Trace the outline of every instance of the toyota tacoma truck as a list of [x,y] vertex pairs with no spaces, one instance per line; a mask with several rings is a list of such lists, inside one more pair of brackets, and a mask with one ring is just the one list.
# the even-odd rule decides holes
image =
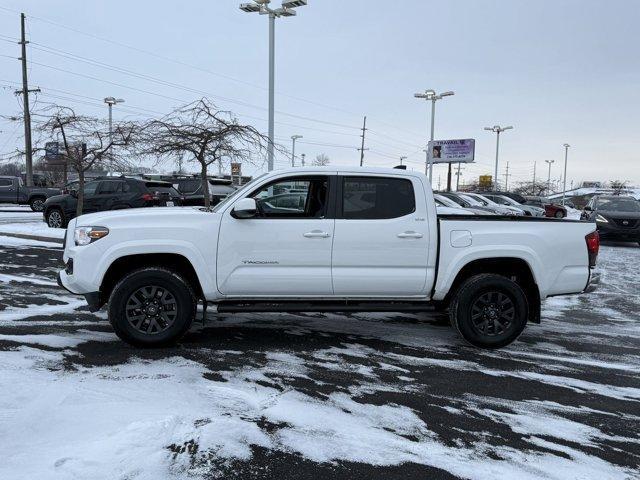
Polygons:
[[[68,222],[64,251],[65,268],[59,272],[58,283],[72,293],[84,295],[92,312],[107,304],[109,322],[121,340],[137,346],[161,346],[175,343],[191,327],[199,301],[218,312],[279,312],[382,311],[403,312],[446,310],[453,326],[464,340],[477,347],[500,348],[516,340],[528,323],[540,323],[541,301],[549,296],[581,293],[588,288],[600,241],[592,223],[522,216],[473,216],[437,215],[433,194],[425,174],[397,169],[315,167],[270,172],[253,180],[210,210],[196,207],[121,210],[83,215]],[[282,195],[294,198],[281,203]]]
[[22,178],[10,176],[0,176],[0,203],[9,203],[23,205],[29,205],[33,211],[42,212],[44,204],[47,198],[62,193],[60,188],[28,187],[23,184]]

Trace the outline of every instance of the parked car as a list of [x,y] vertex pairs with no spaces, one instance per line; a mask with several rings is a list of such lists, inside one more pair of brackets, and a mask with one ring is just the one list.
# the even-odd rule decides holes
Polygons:
[[[111,210],[117,210],[142,207],[163,206],[173,206],[180,205],[180,196],[170,183],[125,177],[101,177],[85,183],[84,188],[83,214]],[[44,204],[43,211],[44,220],[50,227],[55,228],[65,227],[71,219],[75,217],[77,205],[77,190],[72,189],[73,185],[69,185],[69,193],[55,196],[48,198]]]
[[465,195],[473,199],[478,202],[482,205],[490,209],[496,213],[502,215],[515,215],[517,216],[524,215],[524,211],[518,208],[509,206],[501,205],[479,194],[475,193],[468,193],[466,192],[462,195]]
[[[534,217],[438,217],[432,192],[425,174],[406,170],[332,166],[272,171],[244,186],[209,212],[198,209],[142,209],[84,215],[69,222],[63,258],[66,265],[59,273],[59,284],[71,292],[84,295],[93,312],[108,302],[108,318],[118,337],[138,347],[173,344],[190,328],[200,299],[218,312],[283,311],[422,311],[447,308],[453,326],[467,342],[479,347],[498,348],[516,340],[527,324],[540,322],[541,300],[549,296],[583,292],[589,283],[599,244],[595,225],[585,222],[564,222]],[[259,209],[260,199],[280,185],[293,182],[306,192],[305,206]]]
[[581,219],[595,222],[601,238],[606,239],[618,240],[638,242],[640,245],[640,202],[633,197],[629,196],[596,196],[591,199],[584,209],[581,215]]
[[522,195],[515,192],[507,191],[482,191],[478,193],[484,196],[489,195],[500,195],[505,196],[513,200],[519,204],[522,204],[526,203],[526,198]]
[[471,198],[463,196],[463,193],[444,192],[440,192],[436,195],[439,195],[452,201],[461,207],[466,209],[472,212],[477,215],[494,215],[496,214],[494,210],[490,208],[484,206],[479,202]]
[[30,187],[25,186],[21,177],[9,176],[0,176],[0,203],[6,203],[22,205],[29,205],[34,212],[41,212],[46,199],[54,195],[59,195],[62,189],[56,188]]
[[483,193],[482,196],[491,200],[496,203],[504,206],[508,206],[515,207],[519,209],[524,211],[525,215],[532,216],[545,216],[545,210],[542,208],[530,205],[524,205],[519,203],[513,199],[504,195],[492,194]]
[[549,199],[545,197],[533,196],[526,196],[526,205],[537,206],[535,207],[544,208],[546,217],[563,218],[567,217],[567,212],[566,208],[560,205],[555,204]]
[[[198,176],[180,176],[175,178],[167,177],[163,177],[163,180],[171,183],[174,187],[182,196],[182,205],[189,206],[204,206],[204,196],[202,186],[202,179]],[[211,206],[214,206],[237,189],[232,184],[231,180],[208,178],[208,186]]]

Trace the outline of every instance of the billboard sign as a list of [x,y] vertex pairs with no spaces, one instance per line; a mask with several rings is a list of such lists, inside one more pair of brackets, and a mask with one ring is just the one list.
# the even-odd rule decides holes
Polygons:
[[241,163],[237,163],[233,162],[231,164],[231,176],[232,176],[236,177],[241,176]]
[[57,160],[59,155],[59,143],[57,142],[46,142],[45,145],[45,159],[48,160]]
[[475,149],[475,139],[456,139],[452,140],[438,140],[430,141],[428,145],[428,159],[430,163],[471,163],[474,161]]

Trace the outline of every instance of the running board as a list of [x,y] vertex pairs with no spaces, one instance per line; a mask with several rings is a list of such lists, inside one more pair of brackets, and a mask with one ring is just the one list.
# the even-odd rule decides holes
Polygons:
[[227,300],[216,303],[209,303],[217,308],[217,312],[222,313],[257,312],[420,312],[435,311],[438,306],[438,302],[416,301],[371,301],[343,300],[311,301],[299,301],[295,300],[289,301],[241,300]]

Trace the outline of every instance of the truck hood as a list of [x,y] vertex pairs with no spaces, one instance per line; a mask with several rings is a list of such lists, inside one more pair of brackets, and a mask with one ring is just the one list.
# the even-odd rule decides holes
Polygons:
[[202,207],[149,207],[145,208],[138,208],[107,211],[82,215],[76,219],[75,226],[133,227],[131,228],[152,226],[165,227],[172,227],[186,222],[193,223],[200,221],[210,221],[219,214],[204,210]]

